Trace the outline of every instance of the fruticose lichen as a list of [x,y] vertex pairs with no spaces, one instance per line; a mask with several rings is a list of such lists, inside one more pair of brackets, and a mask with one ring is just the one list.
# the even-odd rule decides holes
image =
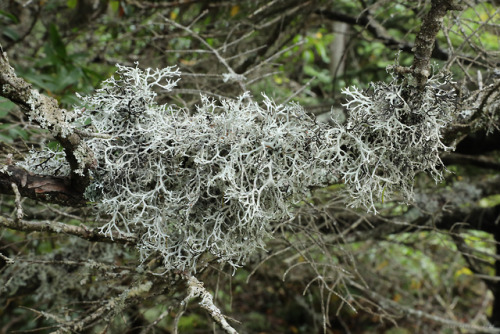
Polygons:
[[[451,82],[451,76],[439,74],[431,78],[423,90],[406,83],[395,75],[390,83],[372,83],[369,92],[361,92],[355,87],[343,90],[348,97],[348,101],[344,106],[348,109],[349,117],[346,127],[346,141],[351,149],[350,162],[341,169],[346,186],[352,199],[351,205],[367,207],[376,213],[375,203],[384,200],[387,195],[398,191],[406,202],[413,199],[413,182],[417,173],[424,171],[429,172],[436,182],[441,180],[442,172],[439,168],[443,166],[438,152],[453,149],[441,142],[441,132],[452,120],[453,113],[456,108],[456,97],[454,92],[445,87]],[[405,79],[411,81],[412,77]]]
[[419,172],[429,171],[437,181],[441,178],[439,151],[448,149],[440,140],[440,130],[450,122],[454,95],[444,88],[449,78],[435,76],[423,90],[418,90],[396,78],[390,83],[375,83],[367,93],[354,88],[346,89],[348,118],[346,125],[335,122],[333,126],[316,122],[297,104],[278,105],[266,96],[261,105],[245,94],[236,99],[216,101],[203,95],[194,113],[173,105],[157,105],[155,87],[169,92],[175,87],[180,73],[174,68],[155,70],[118,65],[117,78],[110,78],[92,95],[82,98],[87,107],[75,124],[100,135],[86,138],[86,143],[94,153],[99,165],[91,172],[92,182],[86,192],[87,198],[94,202],[98,213],[109,221],[101,229],[111,235],[113,231],[137,233],[140,237],[139,250],[143,261],[155,254],[162,254],[165,268],[195,271],[201,255],[209,253],[217,259],[238,266],[256,249],[264,247],[265,238],[270,237],[274,222],[281,222],[294,216],[293,205],[305,198],[310,188],[343,181],[353,204],[376,212],[376,203],[390,199],[397,193],[404,200],[412,200],[414,176]]
[[97,210],[111,219],[102,229],[110,234],[113,230],[142,233],[140,249],[143,260],[154,253],[162,253],[166,269],[194,269],[197,258],[207,252],[234,265],[239,264],[257,248],[264,246],[264,238],[270,236],[271,223],[293,217],[291,205],[304,197],[310,186],[327,184],[336,180],[335,166],[340,149],[327,125],[315,123],[297,103],[281,107],[266,97],[262,107],[244,95],[235,100],[215,101],[203,96],[194,115],[174,105],[157,105],[152,87],[156,85],[168,91],[174,87],[179,72],[171,68],[155,72],[119,66],[118,72],[120,79],[111,78],[94,95],[84,98],[88,111],[82,119],[82,123],[89,118],[97,133],[110,135],[111,139],[92,138],[88,143],[100,165],[93,173],[93,183],[87,190],[87,197],[96,202]]
[[57,145],[48,146],[41,142],[42,150],[31,149],[25,160],[16,164],[35,174],[60,176],[61,175],[69,175],[70,171],[70,167],[66,160],[66,156],[63,150]]

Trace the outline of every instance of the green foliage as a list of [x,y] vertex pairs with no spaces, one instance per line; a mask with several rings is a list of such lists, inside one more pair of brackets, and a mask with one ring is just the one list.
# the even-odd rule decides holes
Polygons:
[[[2,10],[0,10],[0,23],[11,23],[18,24],[19,22],[19,18],[15,15],[6,11]],[[19,40],[20,36],[19,35],[15,30],[8,26],[2,28],[2,35],[13,41],[15,41]]]
[[498,206],[496,205],[500,205],[500,194],[495,194],[497,195],[491,195],[487,197],[483,198],[479,201],[479,206],[484,208]]
[[27,130],[20,126],[15,124],[11,124],[8,120],[8,116],[10,111],[12,111],[15,106],[15,104],[3,98],[0,98],[0,140],[6,143],[11,144],[18,140],[27,140],[29,136]]
[[180,319],[178,325],[179,330],[181,333],[184,332],[195,332],[197,329],[202,328],[207,328],[208,324],[206,318],[205,318],[198,314],[194,313],[193,314],[183,315]]
[[67,4],[68,8],[71,8],[72,9],[76,7],[77,5],[78,0],[67,0]]
[[49,95],[56,97],[62,105],[67,107],[80,103],[74,94],[75,91],[84,92],[90,92],[97,83],[103,79],[101,75],[89,67],[85,66],[84,63],[89,56],[87,52],[71,52],[60,34],[56,24],[50,24],[48,32],[49,37],[43,48],[43,53],[40,58],[32,59],[32,66],[23,68],[18,68],[18,74],[29,81]]
[[[461,20],[464,24],[453,27],[449,33],[450,39],[454,47],[463,52],[471,53],[476,52],[472,45],[479,45],[483,47],[487,50],[495,51],[500,49],[500,43],[498,23],[500,20],[500,14],[496,6],[490,3],[481,3],[469,8],[464,11],[459,13]],[[444,35],[442,38],[444,43]]]

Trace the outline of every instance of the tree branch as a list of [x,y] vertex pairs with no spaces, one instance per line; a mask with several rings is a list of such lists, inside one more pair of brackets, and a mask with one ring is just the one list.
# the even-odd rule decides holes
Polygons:
[[461,10],[463,8],[456,4],[454,0],[432,0],[432,5],[430,9],[422,22],[420,30],[416,37],[415,46],[414,59],[412,67],[415,76],[417,80],[417,84],[420,88],[425,85],[430,74],[430,61],[435,44],[436,36],[442,27],[443,19],[448,10]]
[[500,328],[489,327],[466,323],[448,319],[413,308],[394,301],[383,296],[374,291],[373,291],[362,285],[350,280],[348,284],[362,291],[373,300],[375,301],[385,309],[394,309],[402,315],[406,317],[426,319],[436,323],[448,326],[452,328],[460,328],[469,329],[479,333],[500,333]]
[[[236,330],[230,326],[226,319],[220,310],[213,302],[213,297],[204,287],[202,282],[201,282],[193,276],[187,276],[186,278],[188,293],[187,297],[183,300],[181,304],[186,305],[192,299],[199,297],[202,301],[198,304],[207,311],[212,319],[219,324],[226,333],[231,334],[238,334]],[[177,330],[174,331],[176,334]]]
[[70,177],[49,176],[41,175],[33,175],[22,168],[14,165],[9,165],[0,169],[0,194],[16,195],[11,184],[15,184],[21,196],[44,202],[54,203],[66,206],[78,207],[86,205],[86,200],[83,195],[83,191],[74,188]]
[[4,97],[17,104],[30,120],[36,122],[43,128],[48,129],[51,133],[60,143],[64,149],[67,160],[72,170],[70,182],[75,191],[83,192],[89,182],[88,169],[96,167],[96,162],[91,152],[78,134],[74,132],[70,124],[76,115],[64,109],[59,108],[58,103],[54,98],[41,94],[22,78],[17,77],[14,70],[10,65],[8,59],[7,54],[3,52],[0,44],[0,96]]
[[[378,21],[369,14],[365,13],[357,18],[346,14],[335,11],[331,11],[323,9],[319,9],[315,13],[320,16],[329,20],[346,23],[350,25],[360,26],[366,29],[374,37],[382,42],[385,46],[396,49],[401,50],[405,52],[412,53],[413,48],[415,47],[414,43],[395,39],[386,30]],[[442,60],[449,60],[449,54],[444,50],[435,45],[435,46],[432,52],[432,58]]]
[[471,155],[455,153],[444,153],[440,156],[442,160],[445,165],[459,164],[460,165],[472,165],[483,168],[496,170],[500,170],[500,163],[491,157],[482,155],[480,156]]
[[132,234],[124,234],[114,233],[111,236],[101,232],[94,228],[89,228],[83,225],[77,226],[59,222],[49,221],[38,221],[14,220],[6,217],[0,216],[0,227],[3,227],[25,232],[45,232],[71,235],[93,242],[98,242],[117,243],[135,245],[138,240],[136,236]]

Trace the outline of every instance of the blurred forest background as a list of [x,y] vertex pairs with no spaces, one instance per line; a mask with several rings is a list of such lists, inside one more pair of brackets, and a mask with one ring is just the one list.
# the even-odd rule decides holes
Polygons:
[[[498,128],[500,89],[500,13],[497,1],[467,0],[464,10],[447,12],[432,55],[433,71],[450,70],[456,83],[458,107],[476,114],[464,124],[457,124],[444,134],[448,144],[457,146],[456,152],[443,154],[442,159],[448,170],[444,183],[438,184],[424,174],[415,179],[415,202],[408,205],[380,200],[378,216],[348,207],[340,183],[316,190],[299,206],[296,220],[276,226],[275,238],[239,270],[216,264],[200,269],[197,276],[214,295],[214,301],[238,333],[382,333],[387,334],[500,332],[500,135]],[[372,81],[391,81],[385,68],[399,58],[399,65],[412,66],[415,37],[432,1],[344,0],[213,0],[145,1],[133,0],[1,0],[0,5],[0,42],[18,76],[33,84],[40,92],[56,99],[64,109],[81,103],[74,93],[90,94],[116,70],[115,64],[156,68],[177,65],[182,73],[180,84],[171,94],[158,93],[159,103],[175,103],[193,111],[202,93],[218,98],[231,98],[248,91],[259,101],[263,92],[280,103],[296,101],[319,120],[327,123],[331,113],[341,122],[345,117],[341,89],[352,85],[368,90]],[[172,333],[176,325],[180,333],[217,333],[222,331],[195,302],[178,318],[185,292],[182,283],[158,283],[162,288],[124,298],[123,292],[144,282],[146,274],[135,269],[139,263],[133,245],[88,240],[42,228],[35,230],[12,228],[17,209],[15,195],[0,195],[0,333],[50,333],[69,325],[77,333]],[[29,149],[59,144],[47,132],[32,124],[13,102],[0,98],[0,162],[21,161]],[[25,222],[96,226],[100,223],[89,208],[64,207],[23,198],[22,204]],[[228,66],[247,79],[240,85],[223,79]],[[153,262],[145,270],[156,270]]]

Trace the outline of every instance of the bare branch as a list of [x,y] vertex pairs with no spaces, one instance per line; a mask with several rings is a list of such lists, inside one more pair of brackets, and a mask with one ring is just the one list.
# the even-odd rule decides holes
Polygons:
[[132,234],[124,234],[114,233],[111,235],[103,233],[94,228],[89,228],[84,225],[77,226],[59,222],[51,221],[38,221],[14,220],[6,217],[0,216],[0,227],[3,227],[26,232],[45,232],[72,235],[89,241],[93,241],[113,243],[129,244],[133,245],[137,243],[137,237]]
[[16,184],[15,183],[11,183],[11,186],[13,191],[15,195],[16,214],[17,221],[18,220],[22,219],[23,215],[23,213],[21,201],[21,195]]
[[198,34],[188,27],[181,25],[174,21],[164,17],[164,20],[170,24],[171,24],[177,28],[184,30],[192,36],[198,40],[214,54],[219,61],[228,71],[228,73],[223,74],[224,82],[231,81],[236,81],[239,85],[242,91],[243,92],[247,91],[245,84],[243,83],[246,79],[244,75],[238,74],[234,71],[232,67],[228,64],[225,58],[221,56],[219,52],[212,47],[207,41]]
[[455,328],[460,328],[472,330],[483,333],[500,333],[500,329],[498,328],[482,326],[478,326],[473,324],[463,323],[451,320],[432,314],[406,306],[386,298],[379,294],[355,282],[352,281],[348,283],[362,291],[371,298],[385,308],[393,308],[407,316],[415,317],[425,319]]
[[486,156],[480,156],[470,155],[455,153],[443,153],[441,157],[442,160],[445,165],[458,164],[472,165],[480,167],[489,169],[500,170],[500,163],[495,160],[494,158]]
[[10,165],[3,169],[0,169],[0,193],[12,195],[16,195],[11,184],[15,184],[21,196],[41,201],[76,207],[82,206],[86,206],[86,200],[83,195],[83,191],[78,191],[74,188],[70,177],[49,176],[41,175],[33,175],[22,168],[17,166]]

